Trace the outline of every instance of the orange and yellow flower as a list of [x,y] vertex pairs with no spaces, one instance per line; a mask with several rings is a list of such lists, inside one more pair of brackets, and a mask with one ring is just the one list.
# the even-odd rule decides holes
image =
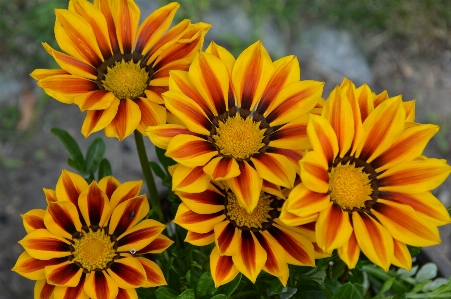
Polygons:
[[177,123],[151,127],[146,131],[152,142],[159,147],[167,149],[166,155],[186,167],[176,169],[173,176],[175,190],[180,189],[182,184],[185,191],[196,193],[206,189],[211,179],[218,181],[226,181],[237,197],[239,204],[250,213],[255,209],[259,200],[264,180],[283,187],[292,188],[302,155],[301,151],[310,147],[305,130],[310,112],[322,101],[321,96],[323,83],[315,81],[300,81],[300,70],[297,58],[293,56],[284,57],[273,62],[261,42],[256,42],[245,50],[236,60],[227,50],[212,43],[206,51],[198,54],[187,72],[181,71],[170,71],[169,90],[163,94],[166,107],[176,118]]
[[147,127],[166,123],[166,112],[161,94],[168,89],[169,70],[187,70],[195,55],[202,48],[204,36],[211,25],[203,23],[191,24],[189,20],[184,20],[175,26],[169,29],[179,4],[174,2],[160,8],[147,17],[139,27],[140,10],[133,0],[95,0],[93,4],[86,0],[70,0],[68,9],[56,9],[55,37],[59,46],[66,54],[53,49],[44,42],[44,47],[62,69],[37,69],[31,74],[48,95],[66,104],[77,104],[82,111],[88,110],[81,132],[87,137],[92,133],[104,129],[107,137],[115,137],[121,140],[129,135],[137,128],[142,134]]
[[334,88],[325,104],[321,116],[311,115],[307,128],[307,133],[312,145],[313,150],[306,153],[300,162],[302,182],[293,189],[283,207],[280,218],[286,225],[296,225],[304,222],[306,218],[317,216],[316,229],[317,244],[327,253],[337,248],[340,258],[351,268],[355,267],[361,251],[373,262],[387,271],[391,264],[404,268],[410,269],[412,260],[406,245],[419,246],[429,246],[441,243],[437,226],[443,225],[451,222],[450,217],[446,209],[431,192],[445,180],[451,171],[451,167],[443,160],[424,157],[422,153],[429,140],[436,134],[439,128],[435,125],[414,123],[414,102],[403,103],[400,96],[389,98],[385,92],[377,96],[365,85],[356,89],[353,83],[345,79],[340,87]]
[[142,181],[134,181],[121,184],[113,177],[105,177],[97,183],[93,181],[89,186],[80,175],[63,170],[55,190],[44,189],[48,205],[46,210],[39,209],[31,210],[22,216],[27,235],[19,242],[26,250],[20,256],[13,270],[25,277],[36,281],[35,292],[35,299],[49,298],[52,294],[54,299],[69,298],[92,298],[99,299],[122,298],[137,298],[135,288],[160,286],[166,284],[162,271],[156,263],[140,255],[147,253],[161,253],[174,242],[160,234],[166,226],[156,221],[145,218],[149,211],[149,205],[145,195],[139,195]]
[[[279,221],[280,210],[284,202],[285,197],[277,186],[265,181],[255,209],[250,213],[239,205],[236,194],[222,182],[211,181],[207,189],[202,193],[175,192],[183,201],[179,207],[173,222],[188,230],[185,241],[197,246],[204,246],[214,242],[215,246],[210,257],[210,266],[213,279],[217,287],[230,281],[240,272],[255,283],[258,275],[262,270],[279,278],[281,282],[285,287],[289,275],[288,264],[303,266],[315,266],[315,258],[328,256],[315,245],[314,222],[290,228]],[[177,164],[176,168],[185,166]]]

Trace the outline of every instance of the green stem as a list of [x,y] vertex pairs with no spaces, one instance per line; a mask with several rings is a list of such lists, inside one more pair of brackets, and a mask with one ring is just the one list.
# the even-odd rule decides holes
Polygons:
[[156,214],[159,221],[165,222],[165,218],[163,214],[160,200],[153,175],[151,170],[145,149],[143,137],[139,131],[135,130],[134,135],[138,153],[139,158],[142,170],[149,194],[149,201],[152,209]]

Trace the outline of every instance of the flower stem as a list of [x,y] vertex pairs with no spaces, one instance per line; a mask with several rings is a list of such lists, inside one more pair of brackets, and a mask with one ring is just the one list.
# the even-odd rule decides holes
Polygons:
[[157,220],[160,221],[165,222],[165,218],[163,214],[160,200],[152,172],[150,168],[149,161],[145,149],[143,137],[139,131],[135,130],[134,135],[140,162],[145,181],[148,189],[149,195],[149,201],[152,209],[158,218]]

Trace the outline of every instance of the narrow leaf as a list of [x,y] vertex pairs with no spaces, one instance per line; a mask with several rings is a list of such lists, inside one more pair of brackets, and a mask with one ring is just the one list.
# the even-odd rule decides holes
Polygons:
[[197,284],[196,291],[196,296],[199,297],[205,296],[207,295],[211,295],[215,293],[216,289],[214,285],[214,281],[213,280],[210,272],[206,272],[201,275],[201,276]]
[[178,296],[177,299],[195,299],[195,293],[193,289],[186,289],[183,293]]
[[84,164],[85,166],[85,162],[83,156],[83,155],[75,139],[66,131],[62,129],[57,128],[53,128],[49,130],[51,131],[50,132],[57,137],[66,149],[67,149],[73,160],[78,166],[77,170],[78,169],[85,169]]
[[159,287],[156,292],[156,298],[159,299],[177,299],[178,297],[178,293],[171,289],[166,287]]
[[160,166],[158,163],[151,161],[150,160],[149,164],[151,168],[155,174],[156,175],[163,180],[164,179],[168,176]]
[[104,177],[112,175],[111,165],[110,165],[109,161],[105,158],[103,158],[100,163],[99,165],[98,176],[99,181]]
[[92,142],[88,148],[86,156],[86,160],[85,169],[86,173],[91,174],[95,172],[99,166],[100,162],[102,161],[105,151],[105,145],[104,141],[100,138],[98,137]]

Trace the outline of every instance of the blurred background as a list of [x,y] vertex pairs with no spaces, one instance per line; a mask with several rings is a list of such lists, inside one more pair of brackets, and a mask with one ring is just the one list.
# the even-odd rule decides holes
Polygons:
[[[358,86],[366,82],[376,94],[388,89],[390,96],[402,94],[404,100],[416,99],[417,122],[439,124],[441,129],[428,145],[425,155],[451,160],[451,1],[443,0],[410,1],[406,0],[312,0],[181,0],[175,22],[189,17],[193,22],[203,21],[214,25],[206,36],[205,48],[211,40],[229,49],[235,55],[260,38],[274,60],[292,53],[299,58],[301,65],[301,78],[326,81],[323,98],[346,76]],[[102,132],[94,134],[86,141],[80,132],[84,116],[75,105],[65,105],[46,96],[29,75],[35,68],[58,68],[40,44],[44,41],[56,47],[53,31],[55,16],[53,10],[57,8],[67,8],[67,0],[0,0],[0,249],[0,297],[4,299],[32,298],[34,283],[10,271],[23,249],[17,242],[25,236],[20,215],[31,209],[46,207],[42,187],[54,189],[62,168],[66,168],[67,152],[49,130],[52,126],[68,130],[79,142],[83,152],[95,137],[103,137],[107,145],[106,156],[112,164],[113,175],[121,181],[142,179],[134,142],[132,136],[120,143],[104,137]],[[433,261],[438,264],[441,275],[448,278],[451,274],[451,230],[449,226],[441,229],[442,245],[422,249],[420,259]],[[142,20],[154,10],[170,1],[138,0]],[[434,192],[447,207],[451,205],[451,180],[449,179]],[[148,155],[154,157],[154,151],[147,139]]]

